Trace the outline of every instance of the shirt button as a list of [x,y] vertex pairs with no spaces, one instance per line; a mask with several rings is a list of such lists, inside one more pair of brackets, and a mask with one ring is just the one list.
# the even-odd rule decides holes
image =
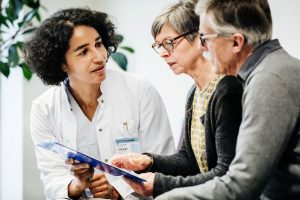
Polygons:
[[101,100],[101,103],[104,103],[104,100]]
[[102,131],[101,127],[99,130],[100,134]]
[[105,162],[108,162],[108,159],[105,159]]

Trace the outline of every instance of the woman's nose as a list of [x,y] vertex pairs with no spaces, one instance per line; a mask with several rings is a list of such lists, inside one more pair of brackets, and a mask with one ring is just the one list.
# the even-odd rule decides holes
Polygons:
[[170,55],[170,52],[163,47],[161,47],[161,50],[159,54],[161,58],[162,56],[162,58]]
[[107,54],[106,50],[98,49],[96,49],[98,48],[94,49],[94,55],[93,57],[95,61],[97,61],[102,60],[100,61],[105,60],[106,62],[107,58]]

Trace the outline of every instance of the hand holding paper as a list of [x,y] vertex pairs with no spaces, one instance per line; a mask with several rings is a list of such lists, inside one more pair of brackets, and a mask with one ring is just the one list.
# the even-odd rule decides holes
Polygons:
[[129,179],[125,178],[125,181],[132,187],[135,192],[145,197],[150,196],[152,196],[153,192],[154,179],[155,175],[154,173],[144,173],[139,176],[147,181],[143,183],[138,183]]
[[141,171],[146,169],[150,167],[152,163],[152,160],[149,156],[141,154],[133,153],[128,153],[126,154],[118,154],[112,157],[111,161],[112,165],[129,170],[136,171]]
[[145,180],[139,177],[133,172],[126,171],[115,166],[113,166],[109,164],[95,159],[91,157],[80,152],[78,152],[57,142],[53,142],[49,141],[47,142],[43,142],[37,145],[38,146],[50,151],[54,152],[63,156],[66,158],[71,158],[78,161],[82,163],[87,163],[91,166],[111,175],[116,176],[123,176],[134,181],[139,182],[144,182]]
[[94,168],[91,168],[89,164],[85,163],[79,163],[72,159],[67,159],[65,162],[72,165],[71,170],[75,178],[74,178],[68,186],[68,196],[75,199],[79,198],[86,188],[90,187],[91,184],[90,177],[92,177],[94,172]]

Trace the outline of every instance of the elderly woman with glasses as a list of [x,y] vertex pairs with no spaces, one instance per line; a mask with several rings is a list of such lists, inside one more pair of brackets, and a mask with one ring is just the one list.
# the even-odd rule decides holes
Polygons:
[[217,176],[221,176],[225,174],[235,154],[235,149],[237,136],[241,119],[241,98],[243,91],[242,83],[234,76],[225,76],[215,75],[210,62],[203,57],[202,52],[199,48],[199,36],[198,32],[199,22],[199,18],[194,12],[194,8],[196,1],[181,1],[166,7],[154,21],[152,27],[152,32],[155,42],[152,47],[166,62],[175,74],[186,74],[193,78],[195,82],[188,95],[186,107],[185,125],[184,129],[185,133],[185,139],[179,152],[170,156],[153,155],[148,153],[138,154],[116,155],[111,162],[117,166],[136,171],[149,171],[157,173],[145,173],[140,176],[148,181],[142,185],[129,180],[126,180],[133,188],[136,192],[146,196],[152,195],[155,197],[174,188],[190,186],[201,184]]

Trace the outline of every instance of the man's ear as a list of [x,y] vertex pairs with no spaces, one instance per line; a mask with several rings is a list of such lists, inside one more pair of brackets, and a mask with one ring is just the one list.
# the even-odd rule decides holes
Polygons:
[[232,37],[233,37],[233,53],[239,53],[242,49],[245,43],[245,38],[242,34],[238,33],[234,33]]

